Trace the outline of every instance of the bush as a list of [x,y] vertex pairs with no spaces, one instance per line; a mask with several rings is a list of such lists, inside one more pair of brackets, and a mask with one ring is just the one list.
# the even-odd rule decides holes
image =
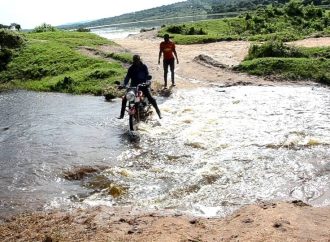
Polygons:
[[285,11],[288,16],[293,16],[291,17],[298,16],[303,16],[303,9],[302,2],[298,0],[291,0],[285,7]]
[[50,87],[51,91],[60,92],[67,92],[71,93],[73,90],[73,88],[74,80],[70,77],[65,76],[63,80],[58,81],[55,85]]
[[83,28],[79,28],[75,31],[80,32],[90,32],[90,29]]
[[8,49],[3,49],[1,50],[0,51],[0,71],[5,70],[8,63],[11,61],[12,57],[12,52]]
[[24,38],[18,33],[17,32],[5,29],[0,29],[0,49],[7,48],[11,48],[9,49],[21,47],[24,42]]
[[42,24],[41,25],[34,28],[32,32],[36,33],[47,32],[54,32],[59,30],[49,24],[44,23]]
[[182,25],[184,26],[178,25],[179,26],[174,25],[176,26],[169,26],[167,29],[167,30],[169,33],[178,34],[184,34],[185,31],[184,28],[186,26]]
[[11,61],[13,54],[13,50],[22,46],[24,42],[24,40],[21,36],[21,35],[13,31],[5,29],[0,29],[0,71],[5,70],[7,65]]
[[282,41],[274,40],[265,43],[261,45],[253,45],[250,47],[247,59],[251,59],[267,57],[301,57],[305,56],[297,49],[298,48],[286,46]]

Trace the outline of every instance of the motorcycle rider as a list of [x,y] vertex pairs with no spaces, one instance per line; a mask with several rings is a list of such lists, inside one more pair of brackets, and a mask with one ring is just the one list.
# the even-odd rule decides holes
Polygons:
[[[138,84],[146,83],[148,79],[149,73],[147,66],[144,63],[143,64],[139,55],[134,55],[133,58],[133,64],[129,67],[128,71],[124,80],[123,86],[126,87],[129,82],[129,80],[131,80],[130,85],[130,87],[137,87]],[[145,97],[147,97],[149,101],[155,109],[160,119],[162,118],[161,114],[156,101],[152,96],[150,91],[149,86],[141,86],[140,89],[143,93]],[[122,100],[122,103],[120,115],[117,119],[121,119],[124,117],[127,100],[125,94]]]

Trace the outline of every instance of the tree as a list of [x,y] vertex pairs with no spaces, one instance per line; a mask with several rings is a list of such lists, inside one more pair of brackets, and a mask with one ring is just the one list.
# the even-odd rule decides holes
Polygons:
[[303,11],[302,2],[298,0],[294,0],[290,1],[287,5],[286,3],[285,10],[288,16],[303,16]]
[[15,23],[11,23],[10,26],[10,28],[14,28],[13,27],[18,31],[22,30],[21,29],[21,26],[19,24]]

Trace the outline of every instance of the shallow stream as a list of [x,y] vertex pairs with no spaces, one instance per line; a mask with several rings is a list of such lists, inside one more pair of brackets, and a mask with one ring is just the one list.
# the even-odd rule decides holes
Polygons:
[[[164,119],[158,120],[155,115],[149,122],[141,124],[134,140],[128,132],[128,120],[116,120],[120,106],[119,100],[109,104],[99,97],[18,91],[0,94],[0,168],[0,216],[27,209],[60,208],[102,204],[112,206],[132,206],[145,209],[168,209],[203,216],[223,216],[244,205],[260,201],[300,199],[315,206],[325,206],[330,204],[330,93],[328,88],[313,86],[238,86],[225,88],[216,87],[191,90],[176,90],[170,98],[157,98]],[[83,166],[107,166],[104,170],[78,180],[70,181],[63,178],[64,171]]]

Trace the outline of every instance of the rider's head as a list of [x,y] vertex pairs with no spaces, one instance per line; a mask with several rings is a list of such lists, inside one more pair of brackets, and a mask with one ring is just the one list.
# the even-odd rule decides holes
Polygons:
[[139,64],[141,61],[141,59],[139,55],[133,55],[133,64]]
[[164,34],[164,39],[165,41],[169,41],[169,37],[170,39],[169,34]]

